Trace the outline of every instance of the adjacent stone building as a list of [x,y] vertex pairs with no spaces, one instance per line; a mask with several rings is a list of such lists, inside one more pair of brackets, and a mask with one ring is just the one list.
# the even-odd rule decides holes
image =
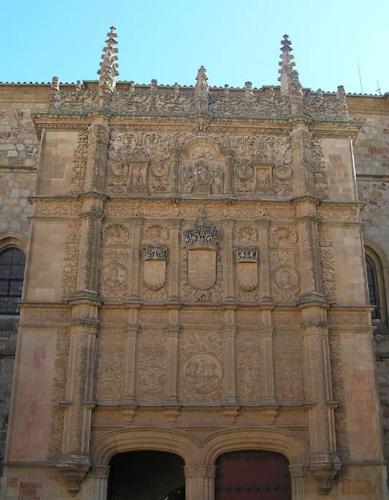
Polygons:
[[[61,85],[56,77],[51,84],[4,84],[0,86],[0,308],[0,446],[4,452],[2,488],[5,499],[94,499],[98,500],[184,498],[190,500],[319,499],[387,499],[386,462],[389,455],[389,349],[387,300],[389,244],[389,96],[346,95],[342,86],[334,94],[301,87],[287,36],[282,39],[279,87],[209,87],[205,67],[199,69],[194,87],[143,85],[117,81],[116,30],[110,29],[97,81]],[[23,297],[19,315],[18,303],[23,284]]]

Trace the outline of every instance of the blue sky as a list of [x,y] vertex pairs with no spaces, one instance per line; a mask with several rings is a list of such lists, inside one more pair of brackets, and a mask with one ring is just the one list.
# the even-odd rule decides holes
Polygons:
[[359,63],[364,93],[375,93],[379,82],[382,93],[389,92],[388,22],[389,16],[389,0],[378,0],[374,2],[343,0],[280,0],[272,2],[268,0],[114,0],[82,0],[49,1],[45,0],[15,0],[2,3],[3,30],[0,45],[1,56],[0,81],[49,81],[53,75],[58,75],[62,81],[88,80],[95,79],[107,30],[112,23],[118,30],[120,79],[148,84],[153,77],[161,84],[193,84],[198,67],[202,64],[206,65],[210,85],[242,86],[247,79],[257,87],[277,84],[280,40],[284,33],[288,33],[292,40],[296,62],[302,84],[313,89],[335,90],[337,85],[343,84],[348,92],[361,92],[358,70]]

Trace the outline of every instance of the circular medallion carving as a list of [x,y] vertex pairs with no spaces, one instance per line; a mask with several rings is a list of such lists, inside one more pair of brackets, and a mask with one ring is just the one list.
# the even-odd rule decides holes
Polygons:
[[169,165],[167,161],[165,160],[166,161],[162,161],[156,162],[151,164],[151,171],[154,177],[159,178],[167,177],[169,173]]
[[286,266],[281,266],[275,270],[273,276],[274,276],[274,280],[277,286],[282,289],[288,290],[297,287],[299,283],[299,276],[296,270],[290,267]]
[[281,181],[285,181],[290,179],[292,176],[292,169],[290,165],[278,165],[273,168],[273,173],[275,177]]
[[204,353],[206,354],[197,354],[191,357],[186,363],[184,367],[184,380],[193,387],[196,392],[204,394],[212,392],[221,384],[223,377],[223,369],[221,363],[214,355]]
[[254,169],[252,165],[245,163],[242,162],[235,165],[235,172],[240,181],[246,181],[253,178],[254,174]]

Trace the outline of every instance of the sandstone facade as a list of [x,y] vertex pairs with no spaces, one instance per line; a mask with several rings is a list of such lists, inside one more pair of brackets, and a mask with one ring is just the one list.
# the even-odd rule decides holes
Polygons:
[[[1,191],[0,248],[29,249],[18,335],[14,326],[19,317],[3,315],[1,352],[2,442],[5,438],[14,348],[18,343],[3,481],[4,498],[65,499],[106,499],[110,459],[119,453],[138,450],[156,450],[175,453],[185,461],[186,493],[188,500],[214,499],[215,461],[221,454],[241,449],[281,453],[289,462],[292,499],[386,499],[386,462],[389,452],[388,374],[387,305],[389,238],[388,213],[389,97],[346,96],[341,86],[336,93],[314,92],[301,88],[287,36],[283,39],[280,66],[280,87],[209,88],[205,68],[199,68],[195,87],[185,88],[115,82],[117,70],[115,30],[110,30],[98,81],[79,85],[0,85],[0,155]],[[372,325],[363,245],[373,266],[378,301]]]

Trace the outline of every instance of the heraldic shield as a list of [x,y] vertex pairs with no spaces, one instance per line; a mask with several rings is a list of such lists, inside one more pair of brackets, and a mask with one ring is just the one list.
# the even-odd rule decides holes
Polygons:
[[256,289],[258,285],[258,253],[256,247],[244,247],[236,249],[237,271],[237,275],[238,285],[242,290],[247,291],[252,291]]
[[191,249],[188,253],[188,282],[191,287],[200,290],[205,290],[211,288],[216,282],[216,249]]
[[194,228],[184,231],[184,241],[188,251],[188,284],[193,288],[200,290],[206,290],[215,285],[217,278],[217,250],[220,244],[221,235],[219,230],[214,226],[209,224],[203,219],[197,222]]
[[161,245],[155,246],[149,245],[143,248],[144,264],[144,278],[143,276],[144,285],[151,290],[159,290],[165,285],[166,277],[166,265],[167,251],[166,247],[160,246]]

